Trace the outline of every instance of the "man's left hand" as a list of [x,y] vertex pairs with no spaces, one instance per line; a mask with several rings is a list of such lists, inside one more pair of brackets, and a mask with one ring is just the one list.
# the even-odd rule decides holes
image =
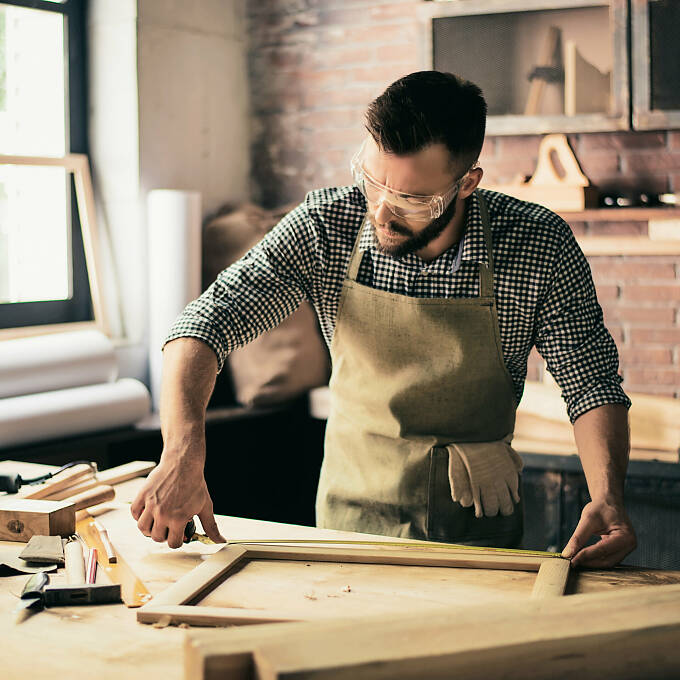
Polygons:
[[[630,520],[621,503],[616,503],[605,501],[591,501],[583,509],[580,521],[570,540],[562,552],[562,556],[571,560],[572,566],[603,568],[615,566],[637,546],[637,540]],[[592,535],[599,535],[602,539],[595,544],[585,547]]]

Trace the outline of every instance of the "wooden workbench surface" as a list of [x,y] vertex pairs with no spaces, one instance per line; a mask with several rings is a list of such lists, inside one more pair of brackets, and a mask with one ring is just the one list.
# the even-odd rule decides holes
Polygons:
[[[401,566],[254,562],[227,580],[205,599],[203,604],[264,609],[278,607],[299,612],[301,617],[320,619],[445,608],[474,604],[499,607],[508,606],[512,600],[529,596],[535,573]],[[136,610],[120,605],[53,608],[36,613],[17,625],[12,612],[27,576],[0,576],[0,627],[3,644],[3,678],[54,678],[57,674],[71,678],[114,677],[128,680],[158,678],[173,680],[183,678],[183,629],[173,627],[159,628],[136,623]],[[119,485],[116,502],[100,506],[97,519],[106,526],[113,545],[154,595],[200,563],[204,556],[219,548],[194,543],[173,551],[140,535],[129,511],[129,502],[142,480],[135,480]],[[367,536],[229,517],[216,518],[224,537],[235,539],[310,538],[363,538]],[[680,583],[680,572],[623,569],[575,573],[568,592],[591,592],[656,583]],[[0,549],[22,550],[24,544],[0,543]]]

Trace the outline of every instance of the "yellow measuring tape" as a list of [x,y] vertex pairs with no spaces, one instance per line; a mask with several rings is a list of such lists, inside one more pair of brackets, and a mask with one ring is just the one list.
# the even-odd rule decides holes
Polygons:
[[[239,539],[237,540],[227,540],[227,545],[248,544],[253,545],[276,544],[293,544],[348,545],[387,546],[408,549],[421,548],[451,550],[486,551],[497,552],[510,555],[522,555],[560,558],[562,553],[557,553],[544,551],[474,546],[470,545],[429,542],[421,541],[404,543],[395,541],[316,539]],[[205,543],[214,542],[206,536],[199,534],[195,534],[194,539]]]

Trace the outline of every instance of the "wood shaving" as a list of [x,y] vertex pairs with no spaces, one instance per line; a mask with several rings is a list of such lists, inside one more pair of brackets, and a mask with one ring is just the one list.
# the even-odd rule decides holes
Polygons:
[[306,599],[313,600],[317,600],[317,599],[316,595],[312,594],[304,594],[304,596]]
[[171,618],[169,615],[162,615],[158,621],[152,624],[153,628],[160,629],[170,626]]
[[342,588],[343,593],[344,592],[351,592],[351,589],[350,585],[348,585]]

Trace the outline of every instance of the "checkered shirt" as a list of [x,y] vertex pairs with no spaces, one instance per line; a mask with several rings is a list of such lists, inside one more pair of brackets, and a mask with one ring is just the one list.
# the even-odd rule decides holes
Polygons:
[[[495,292],[504,360],[513,381],[518,403],[522,394],[530,350],[535,345],[561,389],[571,421],[590,409],[609,403],[631,404],[621,387],[616,346],[604,323],[588,264],[567,223],[545,207],[479,188],[487,202],[492,230]],[[236,263],[224,270],[199,298],[188,305],[173,325],[165,342],[181,337],[194,337],[207,343],[216,353],[220,371],[229,352],[244,345],[275,326],[294,311],[305,298],[315,307],[326,344],[330,345],[335,326],[339,300],[352,248],[366,212],[365,200],[355,185],[311,191],[300,205],[285,216],[265,238]],[[488,263],[478,198],[475,192],[467,201],[467,228],[462,242],[428,263],[414,253],[398,259],[379,252],[372,229],[363,229],[358,248],[364,252],[358,282],[385,291],[413,297],[474,297],[479,295],[478,262]]]

